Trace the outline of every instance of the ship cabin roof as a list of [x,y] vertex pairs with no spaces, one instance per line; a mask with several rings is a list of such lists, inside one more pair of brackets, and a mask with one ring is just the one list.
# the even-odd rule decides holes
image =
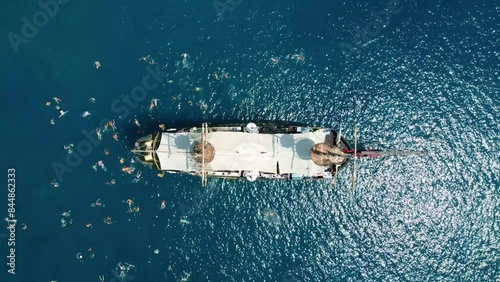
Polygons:
[[[208,132],[203,141],[210,143],[211,155],[210,162],[203,164],[205,171],[254,171],[279,174],[288,173],[301,174],[305,176],[317,176],[325,172],[325,167],[317,165],[311,160],[311,150],[315,144],[322,143],[326,141],[332,131],[322,129],[311,132],[297,133],[272,134],[237,132]],[[154,159],[159,169],[164,170],[191,172],[199,172],[201,167],[200,160],[193,153],[195,146],[201,142],[202,132],[178,132],[174,133],[164,132],[159,137],[158,145],[153,146],[156,153],[148,157]]]

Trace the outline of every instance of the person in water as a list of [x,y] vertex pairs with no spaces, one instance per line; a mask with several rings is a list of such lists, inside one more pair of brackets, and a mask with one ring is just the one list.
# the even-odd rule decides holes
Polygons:
[[60,113],[59,118],[60,118],[66,114],[67,113],[69,112],[67,111],[63,111],[59,105],[56,105],[55,107],[59,112]]
[[68,145],[64,145],[63,148],[65,150],[70,154],[73,152],[74,143],[73,145],[72,143]]
[[50,184],[55,188],[59,188],[60,186],[58,182],[54,179],[52,180],[51,180]]
[[77,253],[76,258],[77,256],[77,258],[80,262],[84,262],[85,260],[85,258],[82,253]]

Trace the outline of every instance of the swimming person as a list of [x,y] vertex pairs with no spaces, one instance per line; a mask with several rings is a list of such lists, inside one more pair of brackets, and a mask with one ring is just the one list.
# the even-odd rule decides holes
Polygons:
[[99,127],[96,128],[96,133],[99,141],[100,140],[102,139],[102,135],[101,131]]
[[58,182],[54,179],[52,180],[51,180],[50,184],[55,188],[59,188],[60,186]]
[[59,105],[56,105],[55,107],[59,112],[60,113],[59,118],[60,118],[66,114],[67,113],[69,112],[67,111],[63,111]]
[[77,259],[81,262],[85,261],[85,258],[82,253],[77,253],[76,258],[77,256]]
[[185,224],[191,224],[191,222],[185,219],[181,218],[180,221],[180,223]]
[[186,65],[187,63],[187,58],[190,56],[186,53],[181,54],[182,58],[183,57],[182,61],[183,65]]
[[67,153],[71,154],[73,151],[74,144],[70,143],[72,144],[66,145],[64,145],[63,148],[65,150],[69,152]]

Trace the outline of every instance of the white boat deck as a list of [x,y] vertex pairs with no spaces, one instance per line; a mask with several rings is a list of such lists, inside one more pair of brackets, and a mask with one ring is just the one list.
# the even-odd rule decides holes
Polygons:
[[[330,134],[330,130],[320,130],[313,132],[286,134],[263,134],[240,132],[209,132],[206,139],[215,149],[215,157],[211,162],[205,165],[205,171],[256,171],[270,173],[278,173],[277,168],[279,164],[279,173],[294,173],[309,176],[317,176],[324,173],[325,167],[314,164],[310,157],[310,150],[315,144],[324,142],[326,135]],[[157,152],[161,170],[174,170],[190,172],[201,170],[201,165],[194,162],[191,154],[195,141],[201,141],[201,133],[162,133],[161,141]]]

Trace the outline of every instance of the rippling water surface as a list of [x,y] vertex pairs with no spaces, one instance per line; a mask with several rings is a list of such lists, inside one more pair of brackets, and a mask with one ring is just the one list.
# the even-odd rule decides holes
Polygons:
[[[28,225],[27,231],[17,230],[17,273],[11,281],[98,281],[98,275],[105,275],[106,281],[115,281],[110,271],[121,261],[135,264],[138,275],[133,281],[177,281],[190,274],[189,281],[495,281],[499,279],[499,123],[499,5],[493,2],[470,1],[400,1],[401,12],[392,15],[389,23],[346,59],[339,44],[355,42],[355,28],[364,28],[373,18],[369,13],[383,10],[388,2],[272,1],[243,0],[219,18],[210,1],[153,1],[104,3],[100,1],[69,2],[15,55],[6,39],[2,53],[10,67],[2,69],[4,99],[0,128],[13,143],[3,154],[3,167],[17,168],[17,218]],[[202,189],[199,178],[171,174],[159,179],[155,172],[130,161],[129,147],[135,140],[161,123],[173,126],[190,123],[236,121],[266,120],[295,121],[335,127],[342,123],[346,137],[352,141],[352,127],[360,127],[360,144],[368,148],[420,150],[428,152],[425,156],[395,157],[358,161],[356,188],[351,188],[351,164],[341,172],[337,186],[322,182],[253,182],[212,180]],[[50,163],[66,161],[61,145],[83,141],[82,129],[94,131],[103,117],[117,120],[119,142],[106,133],[102,142],[54,189],[48,182],[56,177]],[[156,88],[127,115],[109,110],[112,102],[138,85],[147,72],[138,58],[150,54],[172,81]],[[40,9],[35,3],[22,6],[8,0],[2,31],[20,33],[22,16],[30,17]],[[54,96],[60,97],[69,114],[50,126],[49,120],[57,115],[56,110],[43,104]],[[143,172],[139,183],[119,169],[128,164]],[[97,256],[80,264],[74,254],[90,247]],[[60,229],[60,214],[72,209],[73,225]],[[102,159],[109,170],[93,172],[91,165]],[[129,197],[141,210],[137,213],[127,213]],[[149,112],[151,98],[160,98],[159,107]],[[100,197],[105,207],[91,209],[90,204]],[[229,79],[215,80],[214,73],[229,72]],[[7,254],[6,241],[1,237],[2,258]],[[110,215],[115,224],[105,225],[101,219]],[[95,70],[91,64],[100,59],[103,68]],[[93,113],[88,119],[80,117],[84,109]],[[190,220],[189,226],[178,223],[181,216]],[[293,54],[303,54],[305,61],[294,60]],[[186,64],[182,63],[181,53],[190,54]],[[117,180],[113,187],[103,184],[111,179]],[[167,207],[160,211],[161,200],[166,200]],[[134,117],[141,123],[141,128],[134,126]],[[127,159],[123,165],[118,162],[119,156]],[[88,102],[90,97],[96,97],[95,105]],[[270,57],[280,58],[276,65]]]

